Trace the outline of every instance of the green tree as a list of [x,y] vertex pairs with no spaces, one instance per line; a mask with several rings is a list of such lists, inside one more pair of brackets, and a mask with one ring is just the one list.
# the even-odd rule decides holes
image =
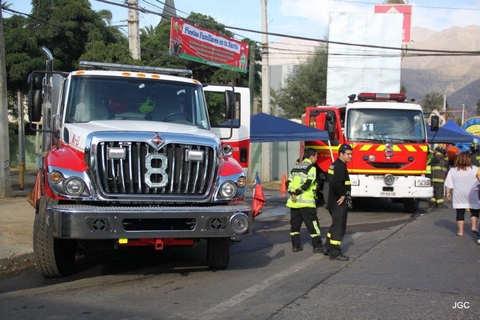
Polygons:
[[442,94],[437,92],[432,92],[426,94],[421,102],[422,108],[423,106],[424,113],[429,113],[433,111],[434,110],[442,110],[443,108],[444,98]]
[[480,99],[478,99],[476,105],[477,106],[476,115],[480,115]]
[[[118,61],[117,56],[122,56],[122,52],[128,52],[128,40],[114,27],[109,27],[103,19],[109,15],[105,12],[98,13],[92,10],[88,0],[52,0],[46,1],[32,0],[32,11],[29,17],[25,18],[17,15],[4,19],[7,79],[9,94],[14,94],[18,90],[26,94],[28,74],[34,70],[41,70],[45,68],[45,57],[41,50],[42,45],[46,47],[53,53],[55,70],[70,71],[77,68],[79,58],[90,49],[101,59],[109,61]],[[123,50],[118,45],[112,49],[108,44],[117,44],[124,45]],[[104,58],[109,54],[113,55],[108,59]],[[95,56],[92,52],[89,56]],[[102,52],[97,51],[103,48]]]
[[305,107],[313,105],[321,105],[326,103],[327,64],[328,60],[328,54],[325,47],[318,47],[315,51],[313,56],[309,58],[290,74],[286,77],[286,85],[273,94],[272,104],[276,104],[281,109],[280,116],[287,118],[299,118],[305,112]]

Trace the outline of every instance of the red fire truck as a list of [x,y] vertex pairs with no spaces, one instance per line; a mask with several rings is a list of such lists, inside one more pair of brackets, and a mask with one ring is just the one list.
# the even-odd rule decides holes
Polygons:
[[[228,266],[230,239],[234,236],[251,233],[253,220],[250,207],[244,201],[248,158],[250,110],[248,89],[229,86],[205,85],[191,78],[191,70],[186,70],[92,62],[80,62],[85,69],[69,72],[52,71],[53,58],[47,48],[43,48],[47,56],[47,70],[33,72],[29,78],[29,116],[31,121],[41,123],[42,143],[35,193],[30,197],[35,209],[33,245],[36,266],[44,277],[62,277],[74,273],[77,249],[82,248],[84,252],[111,250],[126,247],[149,246],[156,250],[162,250],[166,247],[191,246],[206,239],[206,258],[209,268],[220,269]],[[217,95],[207,109],[207,93]],[[219,126],[213,129],[211,118]]]
[[353,147],[353,159],[347,166],[352,184],[352,197],[388,198],[395,202],[403,202],[406,212],[415,212],[418,205],[417,199],[431,197],[433,192],[430,179],[425,176],[426,170],[428,151],[426,128],[422,107],[415,102],[407,101],[404,94],[359,93],[358,98],[354,94],[349,96],[349,101],[343,106],[315,106],[307,107],[303,119],[303,124],[328,132],[330,140],[322,141],[306,141],[304,147],[314,148],[318,150],[318,165],[323,172],[327,172],[328,167],[337,156],[339,144],[347,143]]

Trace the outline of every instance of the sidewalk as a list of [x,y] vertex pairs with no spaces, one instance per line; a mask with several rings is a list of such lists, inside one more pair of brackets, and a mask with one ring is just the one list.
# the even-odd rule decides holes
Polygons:
[[21,191],[18,171],[11,171],[10,176],[12,192],[10,198],[0,199],[0,274],[16,268],[33,265],[33,251],[32,245],[34,212],[34,208],[27,202],[27,195],[33,187],[35,179],[35,172],[25,172],[24,177],[24,187]]

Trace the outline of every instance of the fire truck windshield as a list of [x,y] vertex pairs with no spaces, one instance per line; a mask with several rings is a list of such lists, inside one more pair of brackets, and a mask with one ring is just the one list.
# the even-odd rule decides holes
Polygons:
[[84,75],[84,76],[73,76],[69,84],[67,81],[65,90],[69,90],[64,111],[66,123],[78,123],[102,120],[135,120],[171,122],[197,126],[203,129],[209,129],[207,112],[203,90],[201,85],[185,82],[177,82],[161,81],[154,79]]
[[424,143],[426,139],[425,127],[423,114],[421,110],[376,109],[365,109],[348,109],[346,117],[346,126],[345,134],[348,141],[368,141],[391,142],[399,143],[404,142],[413,142]]

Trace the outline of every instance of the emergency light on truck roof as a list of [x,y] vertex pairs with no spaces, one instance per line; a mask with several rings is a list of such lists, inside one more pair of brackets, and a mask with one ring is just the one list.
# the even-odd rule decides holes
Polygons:
[[107,70],[135,71],[140,72],[159,73],[163,74],[180,75],[184,75],[191,76],[193,71],[186,69],[162,68],[160,67],[142,66],[110,63],[106,63],[87,61],[80,61],[79,65],[86,67],[92,67]]
[[363,101],[391,101],[404,102],[406,98],[405,94],[399,93],[360,93],[358,96],[358,100]]

